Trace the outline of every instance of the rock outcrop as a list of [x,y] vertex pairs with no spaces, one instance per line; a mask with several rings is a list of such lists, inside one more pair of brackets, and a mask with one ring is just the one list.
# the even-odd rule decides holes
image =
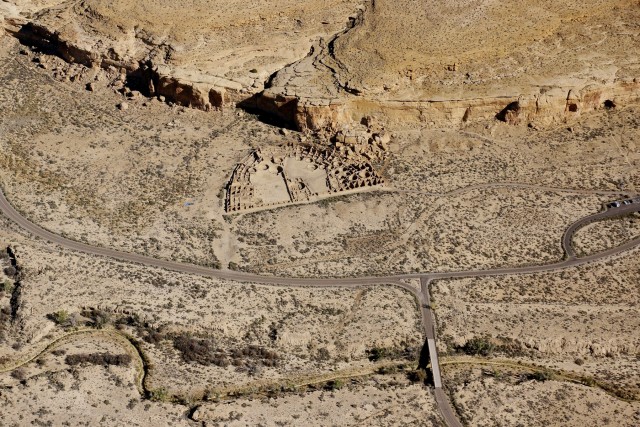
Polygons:
[[26,44],[63,58],[69,62],[91,67],[114,68],[126,74],[144,93],[157,95],[177,104],[205,110],[247,102],[251,105],[253,96],[263,90],[265,81],[276,71],[304,56],[315,38],[329,36],[344,28],[345,18],[354,11],[360,0],[277,0],[254,4],[230,0],[195,0],[186,8],[176,9],[173,1],[136,2],[129,0],[87,0],[80,3],[63,2],[37,11],[13,33]]
[[425,0],[416,2],[379,0],[354,20],[352,27],[324,43],[318,43],[307,57],[278,72],[257,103],[260,107],[294,123],[301,130],[335,129],[346,123],[358,122],[366,115],[376,115],[390,123],[415,123],[421,126],[458,126],[462,123],[498,119],[514,125],[564,123],[587,111],[613,105],[619,106],[638,101],[640,72],[638,53],[640,49],[640,33],[632,29],[640,17],[637,4],[622,0],[575,2],[568,3],[505,1],[498,6],[482,1],[482,7],[462,1],[447,4]]
[[65,3],[39,11],[14,34],[30,45],[88,67],[115,68],[143,86],[139,90],[177,104],[207,110],[239,105],[260,109],[293,123],[299,130],[339,130],[344,124],[357,123],[365,116],[375,115],[391,126],[399,124],[439,127],[497,119],[514,125],[566,123],[586,111],[638,102],[640,71],[640,36],[634,23],[640,21],[640,9],[635,1],[625,0],[551,1],[505,0],[499,4],[489,1],[382,0],[362,4],[354,0],[297,1],[275,0],[275,5],[257,5],[249,16],[232,0],[226,0],[226,11],[196,12],[209,9],[211,0],[196,0],[198,8],[186,10],[177,20],[169,0],[141,4],[129,0],[89,0],[76,5]]

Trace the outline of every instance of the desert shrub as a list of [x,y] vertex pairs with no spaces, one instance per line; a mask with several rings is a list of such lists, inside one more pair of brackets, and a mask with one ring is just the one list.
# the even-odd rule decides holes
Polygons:
[[182,334],[174,337],[173,340],[174,348],[181,352],[183,359],[188,362],[195,361],[204,364],[208,364],[209,356],[215,351],[210,340],[200,339],[194,338],[186,334]]
[[553,380],[555,376],[554,372],[548,369],[542,369],[544,370],[536,371],[527,375],[527,379],[544,382],[544,381]]
[[95,353],[84,353],[82,354],[74,354],[66,356],[65,363],[71,366],[82,364],[86,364],[101,365],[105,366],[109,365],[120,366],[125,366],[130,364],[131,360],[131,356],[128,354]]
[[143,322],[140,319],[139,315],[136,313],[132,314],[118,317],[114,322],[116,326],[120,325],[127,326],[141,326]]
[[66,310],[62,309],[48,315],[47,317],[58,325],[64,325],[68,323],[69,321],[69,314]]
[[154,401],[165,401],[168,399],[168,395],[167,391],[163,388],[159,388],[161,389],[157,389],[150,392],[150,399]]
[[156,344],[165,339],[166,339],[166,335],[156,330],[150,329],[152,330],[147,330],[145,335],[142,336],[143,340],[151,344]]
[[276,352],[266,349],[266,348],[254,345],[250,345],[243,348],[237,349],[232,350],[231,355],[235,358],[241,358],[255,360],[261,360],[264,366],[276,366],[277,361],[279,358]]
[[15,277],[16,273],[17,275],[17,271],[16,267],[12,266],[9,266],[4,268],[4,272],[6,276],[11,277]]
[[208,339],[201,339],[193,337],[187,334],[181,334],[173,337],[174,348],[180,352],[184,361],[189,362],[196,362],[203,365],[214,365],[222,367],[227,367],[230,363],[225,354],[215,348],[212,340]]
[[162,331],[161,327],[156,327],[156,328],[146,325],[142,325],[139,323],[124,323],[130,325],[137,325],[136,330],[137,334],[146,342],[152,344],[157,344],[162,341],[169,338],[166,333]]
[[410,371],[407,375],[408,379],[412,382],[417,383],[425,383],[427,379],[427,374],[425,370],[423,369],[418,369]]
[[2,291],[8,294],[10,294],[12,293],[14,288],[14,284],[13,281],[7,279],[7,280],[4,281],[2,286],[0,289]]
[[331,356],[330,353],[326,347],[323,347],[318,349],[315,355],[315,360],[318,361],[326,361],[330,360]]
[[493,351],[497,353],[502,353],[510,357],[526,356],[531,352],[523,348],[521,344],[511,338],[507,337],[495,337],[498,344],[494,344]]
[[596,385],[597,383],[595,379],[591,377],[585,377],[587,376],[580,378],[581,383],[587,386],[592,387]]
[[98,329],[104,328],[111,320],[110,314],[104,311],[96,309],[91,310],[82,312],[82,315],[90,319],[90,325]]
[[380,360],[386,357],[386,349],[379,347],[375,347],[366,351],[369,360],[373,362]]
[[25,369],[21,368],[20,368],[13,370],[11,373],[11,377],[12,377],[20,381],[22,381],[26,379],[27,378],[27,374]]
[[339,378],[334,380],[328,381],[325,387],[326,389],[331,391],[340,389],[344,386],[344,382],[343,380]]
[[403,360],[418,361],[420,356],[420,347],[414,347],[403,341],[399,346],[391,347],[379,347],[375,346],[365,351],[369,360],[373,362],[383,359],[390,360]]
[[584,364],[584,360],[581,358],[576,358],[574,361],[575,364],[579,366],[583,365]]
[[185,334],[179,334],[172,337],[174,348],[179,351],[186,362],[195,362],[204,365],[215,365],[221,367],[226,367],[232,364],[237,367],[249,372],[256,372],[263,366],[274,367],[278,365],[279,357],[277,353],[260,346],[252,345],[241,348],[236,348],[227,352],[221,349],[216,348],[213,339],[198,338]]
[[466,342],[462,347],[458,347],[459,350],[468,355],[475,355],[488,356],[492,354],[495,348],[494,344],[490,341],[489,337],[474,337]]
[[395,365],[391,365],[383,366],[379,367],[376,372],[381,375],[389,375],[398,373],[400,371],[404,371],[407,369],[407,365],[403,364],[396,364],[398,365],[393,364]]
[[5,321],[9,321],[11,318],[11,310],[10,306],[3,306],[0,310],[0,323],[4,323]]

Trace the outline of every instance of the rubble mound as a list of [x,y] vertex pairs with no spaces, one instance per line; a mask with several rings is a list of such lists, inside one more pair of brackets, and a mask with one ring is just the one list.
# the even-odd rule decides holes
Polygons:
[[382,140],[378,137],[367,141],[363,145],[353,144],[347,145],[338,141],[334,146],[297,144],[282,149],[258,150],[254,151],[236,166],[227,185],[225,208],[227,212],[235,212],[261,209],[281,205],[312,201],[341,193],[361,191],[382,185],[384,181],[371,163],[372,153],[382,154],[384,148]]

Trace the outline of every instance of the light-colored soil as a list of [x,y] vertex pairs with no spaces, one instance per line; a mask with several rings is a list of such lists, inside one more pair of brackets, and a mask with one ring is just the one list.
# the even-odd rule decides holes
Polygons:
[[324,390],[265,399],[238,399],[230,402],[206,403],[198,408],[193,418],[217,425],[239,426],[250,425],[279,426],[316,425],[349,426],[367,425],[376,426],[438,426],[443,425],[435,406],[435,399],[431,391],[421,385],[409,383],[403,375],[391,376],[374,376],[370,378],[347,383],[337,390]]
[[[200,396],[207,391],[224,392],[225,388],[280,381],[306,381],[329,370],[337,372],[370,371],[377,369],[368,359],[368,350],[383,348],[396,359],[415,362],[423,341],[420,316],[414,297],[405,290],[392,286],[365,287],[354,289],[331,288],[321,289],[252,285],[203,278],[140,267],[92,257],[60,252],[28,241],[17,243],[13,240],[22,275],[18,306],[12,328],[0,349],[0,355],[12,360],[22,360],[65,332],[47,317],[63,309],[79,328],[88,321],[87,308],[100,309],[108,320],[105,327],[110,328],[121,319],[135,319],[120,327],[139,341],[152,366],[147,382],[150,389],[160,389],[177,396]],[[226,359],[243,363],[224,367],[185,361],[182,353],[175,349],[173,337],[186,334],[196,340],[207,339],[217,349],[227,354]],[[241,351],[250,346],[264,348],[275,354],[276,366],[263,365],[260,357],[229,355],[234,350]],[[154,343],[146,342],[144,338],[154,330],[164,335]]]
[[573,237],[573,246],[579,256],[593,254],[621,244],[634,238],[640,235],[640,214],[633,214],[623,218],[617,218],[606,221],[601,221],[586,225],[577,231]]
[[[586,79],[592,73],[611,77],[627,66],[637,70],[627,59],[625,46],[632,46],[638,38],[620,37],[617,33],[631,28],[637,9],[635,3],[625,0],[556,2],[552,1],[457,1],[444,3],[432,0],[416,1],[399,1],[381,0],[367,12],[363,24],[338,40],[334,50],[337,61],[345,65],[340,77],[356,89],[384,92],[383,85],[388,88],[390,98],[423,99],[433,96],[473,97],[491,92],[504,93],[525,89],[528,84],[546,85],[553,81]],[[617,67],[603,65],[617,63]],[[447,67],[456,64],[455,70]],[[374,36],[377,43],[370,43]]]
[[[197,0],[178,6],[168,1],[10,1],[0,2],[0,26],[15,30],[24,19],[43,24],[95,59],[68,58],[74,47],[56,40],[51,47],[73,64],[0,34],[0,182],[11,204],[30,220],[58,234],[87,243],[181,262],[281,276],[336,277],[480,269],[550,263],[562,260],[561,236],[569,224],[602,208],[603,203],[640,192],[640,108],[632,103],[638,96],[638,6],[630,0],[465,2],[324,0],[247,2]],[[197,277],[70,252],[35,239],[0,217],[0,250],[11,244],[21,270],[14,276],[4,254],[0,263],[0,424],[211,425],[442,425],[429,387],[407,380],[425,340],[417,299],[409,291],[393,285],[323,288],[260,285]],[[541,274],[434,281],[432,301],[445,386],[466,425],[637,425],[640,412],[639,248],[619,256],[568,270]],[[236,164],[255,151],[276,152],[304,143],[364,156],[385,186],[318,200],[293,197],[282,180],[257,169],[246,176],[263,202],[295,201],[296,205],[225,213],[225,191]],[[578,255],[590,254],[639,236],[638,215],[584,226],[573,238]],[[288,158],[281,166],[301,187],[326,194],[331,177]],[[269,109],[315,133],[286,131],[276,119],[229,106],[260,91],[266,85],[272,88],[246,105]],[[147,99],[149,76],[135,75],[133,63],[175,79],[172,93]],[[132,359],[122,365],[68,364],[67,356],[107,353]],[[485,356],[461,355],[472,339],[494,348]],[[219,110],[213,99],[222,86],[237,96]],[[561,372],[553,381],[531,381],[534,370]],[[494,115],[515,99],[513,108],[501,123]],[[356,179],[338,158],[331,167]],[[352,25],[332,43],[322,40]],[[363,126],[377,135],[362,139]],[[211,111],[174,106],[173,101]]]
[[495,356],[506,356],[547,366],[593,376],[597,379],[619,386],[633,394],[638,394],[638,388],[640,367],[636,356],[640,350],[640,339],[638,319],[638,249],[617,259],[576,268],[564,272],[518,276],[438,281],[433,284],[433,300],[435,304],[441,351],[452,351],[472,338],[486,337],[497,345],[507,346],[496,349]]
[[552,381],[543,382],[524,379],[516,373],[502,372],[498,379],[493,375],[484,375],[480,369],[463,369],[451,374],[455,377],[453,389],[453,399],[462,418],[468,425],[479,426],[511,425],[538,426],[560,425],[577,427],[586,425],[613,426],[636,426],[640,421],[640,404],[636,402],[629,403],[618,399],[601,390],[566,382]]
[[135,360],[128,366],[118,366],[78,365],[71,367],[64,362],[67,355],[83,353],[99,353],[124,354],[122,346],[101,338],[82,337],[84,339],[71,341],[55,348],[56,354],[48,353],[38,358],[38,362],[29,364],[11,373],[0,373],[0,383],[5,387],[0,395],[0,403],[2,407],[2,425],[12,426],[36,424],[43,425],[124,425],[140,426],[161,425],[169,425],[185,426],[190,425],[186,417],[186,408],[172,404],[146,401],[142,400],[136,386]]
[[[489,128],[471,126],[462,131],[395,131],[390,152],[382,168],[388,191],[338,197],[310,204],[229,216],[224,215],[224,189],[234,166],[255,148],[266,148],[300,140],[297,134],[280,135],[278,129],[256,121],[254,116],[181,109],[134,96],[125,112],[114,108],[123,98],[97,83],[94,93],[83,90],[83,83],[57,82],[51,79],[54,69],[38,69],[29,55],[19,55],[4,64],[2,98],[2,173],[5,190],[11,202],[34,221],[71,238],[143,254],[200,264],[290,275],[341,276],[416,271],[462,269],[547,262],[561,258],[560,239],[564,227],[580,217],[600,210],[601,203],[618,197],[617,192],[632,192],[640,185],[636,171],[639,159],[637,113],[634,108],[610,113],[594,113],[573,126],[572,133],[563,127],[542,132],[499,124]],[[519,183],[525,187],[492,188],[493,183]],[[55,109],[46,100],[56,98]]]
[[[607,197],[506,187],[477,190],[471,189],[454,197],[439,197],[410,193],[373,193],[312,205],[299,206],[249,214],[240,218],[234,230],[239,240],[240,268],[252,271],[285,272],[292,275],[322,275],[324,270],[339,275],[350,275],[351,271],[363,275],[384,275],[391,271],[398,272],[480,269],[553,262],[564,257],[560,241],[565,228],[577,219],[598,211]],[[333,226],[329,229],[316,218],[329,218]]]
[[229,86],[249,90],[260,88],[273,72],[305,56],[314,41],[319,37],[326,37],[344,28],[350,15],[356,12],[359,1],[347,0],[301,1],[285,0],[253,2],[249,4],[236,0],[215,1],[207,0],[195,0],[178,6],[172,1],[91,0],[83,2],[67,1],[56,7],[40,11],[33,21],[59,33],[60,37],[83,49],[123,62],[136,62],[151,58],[155,65],[170,66],[170,76],[193,83],[222,80]]
[[[441,2],[432,0],[410,1],[381,0],[371,3],[349,31],[339,34],[328,46],[320,46],[307,57],[279,71],[264,94],[265,104],[303,129],[338,128],[352,126],[368,115],[375,115],[390,124],[412,124],[434,128],[463,126],[468,122],[486,123],[497,116],[508,122],[525,126],[531,123],[542,126],[571,122],[583,113],[604,108],[607,100],[617,105],[638,103],[638,69],[637,53],[640,40],[634,28],[638,18],[638,6],[631,0],[597,0],[565,2],[561,5],[551,1],[469,1]],[[284,109],[281,105],[283,98],[291,101]],[[290,105],[299,106],[292,115]]]

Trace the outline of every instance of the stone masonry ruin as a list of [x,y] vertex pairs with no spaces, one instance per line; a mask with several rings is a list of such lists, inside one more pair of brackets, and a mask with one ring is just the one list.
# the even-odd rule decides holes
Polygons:
[[292,144],[285,147],[254,151],[235,167],[226,188],[225,211],[236,212],[310,201],[340,193],[360,191],[384,184],[383,180],[373,167],[367,156],[348,150],[347,147]]

